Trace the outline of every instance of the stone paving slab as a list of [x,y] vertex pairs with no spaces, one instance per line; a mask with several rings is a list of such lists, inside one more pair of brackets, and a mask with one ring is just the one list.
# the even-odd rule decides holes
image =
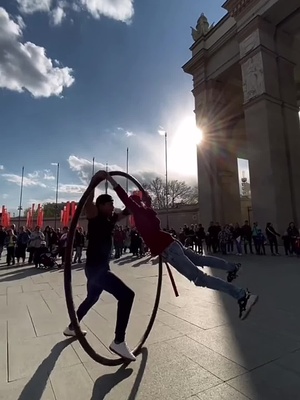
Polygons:
[[[298,289],[300,277],[300,261],[295,258],[249,257],[243,259],[243,273],[236,283],[261,293],[260,301],[249,319],[243,322],[239,321],[237,306],[232,299],[207,289],[197,288],[174,271],[180,297],[175,297],[167,275],[164,275],[162,296],[156,322],[142,354],[138,356],[137,362],[125,367],[104,367],[91,360],[77,341],[67,340],[62,336],[62,331],[69,321],[65,303],[62,271],[41,271],[28,266],[6,268],[0,265],[0,400],[99,400],[103,399],[120,400],[154,400],[158,399],[175,400],[246,400],[295,400],[300,398],[300,324],[298,308]],[[134,260],[126,256],[112,263],[112,269],[137,293],[128,331],[128,343],[134,347],[148,323],[154,300],[157,280],[157,265],[150,260]],[[107,348],[113,337],[116,315],[116,300],[105,292],[100,300],[85,318],[82,324],[87,331],[89,341],[96,351],[109,357],[114,357]],[[80,265],[73,268],[73,289],[75,306],[79,305],[86,293],[86,283],[83,269]],[[225,275],[206,268],[206,272],[219,276]]]

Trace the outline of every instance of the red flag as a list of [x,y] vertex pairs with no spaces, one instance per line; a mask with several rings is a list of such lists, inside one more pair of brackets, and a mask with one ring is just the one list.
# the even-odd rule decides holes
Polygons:
[[75,213],[76,209],[76,204],[73,200],[71,203],[71,219],[72,219]]
[[68,226],[69,225],[70,211],[70,202],[67,202],[66,207],[65,215],[65,219],[63,223],[64,226]]
[[41,208],[40,215],[40,221],[39,222],[41,227],[43,227],[44,223],[44,212],[43,208]]
[[26,226],[27,228],[30,227],[30,211],[28,211],[26,217]]
[[8,211],[7,214],[7,227],[10,227],[11,223],[10,217],[10,213]]
[[3,204],[2,208],[1,223],[2,226],[4,226],[5,218],[5,207]]

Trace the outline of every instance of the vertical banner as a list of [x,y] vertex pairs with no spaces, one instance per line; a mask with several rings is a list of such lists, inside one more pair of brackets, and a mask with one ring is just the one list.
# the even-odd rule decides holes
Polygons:
[[70,213],[71,209],[70,204],[70,202],[67,202],[66,206],[65,217],[63,224],[64,226],[68,226],[69,225]]
[[37,209],[37,214],[36,225],[41,227],[40,224],[40,213],[41,207],[39,203]]
[[6,212],[7,218],[7,227],[10,227],[11,223],[10,214],[9,212]]
[[30,224],[30,211],[28,211],[26,217],[26,227],[29,228]]
[[73,201],[71,203],[71,219],[72,219],[75,213],[76,209],[77,205],[76,207],[76,203],[77,202]]
[[1,225],[4,226],[4,221],[5,217],[4,213],[5,215],[5,207],[3,204],[2,208],[1,221]]

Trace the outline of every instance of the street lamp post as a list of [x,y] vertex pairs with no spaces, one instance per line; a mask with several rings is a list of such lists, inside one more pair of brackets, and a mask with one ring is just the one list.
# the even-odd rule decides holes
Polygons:
[[160,130],[158,131],[160,135],[164,135],[165,141],[164,140],[165,154],[165,193],[166,211],[166,227],[168,231],[169,229],[169,200],[168,181],[168,135],[167,131],[162,131]]
[[18,228],[20,228],[21,215],[22,207],[23,190],[24,178],[24,167],[23,165],[22,170],[21,182],[20,193],[20,199],[18,211],[19,211],[18,216]]
[[58,201],[59,185],[59,178],[60,164],[58,163],[51,163],[51,165],[53,165],[57,166],[56,177],[56,192],[55,207],[55,211],[54,226],[55,231],[57,227],[58,205]]
[[166,194],[166,214],[167,226],[167,230],[169,230],[169,202],[168,183],[168,136],[166,131],[165,134],[165,176]]

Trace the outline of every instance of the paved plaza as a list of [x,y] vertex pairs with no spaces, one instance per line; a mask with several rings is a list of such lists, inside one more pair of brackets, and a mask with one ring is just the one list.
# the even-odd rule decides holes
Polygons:
[[[0,400],[135,400],[177,400],[181,399],[198,400],[295,400],[300,399],[300,333],[299,300],[300,260],[296,258],[249,256],[243,259],[243,274],[236,282],[260,294],[260,300],[249,319],[243,322],[238,319],[238,310],[235,301],[212,291],[196,287],[174,272],[180,295],[175,297],[167,275],[165,275],[159,312],[152,333],[137,361],[126,367],[104,367],[91,360],[77,341],[63,338],[62,331],[68,322],[68,318],[65,304],[62,271],[45,271],[26,266],[17,268],[0,265]],[[157,266],[148,259],[134,260],[126,254],[122,259],[112,263],[112,269],[136,291],[136,298],[128,332],[128,341],[131,346],[135,345],[144,329],[151,312],[157,279]],[[112,341],[116,314],[116,302],[109,294],[103,294],[102,299],[86,317],[83,325],[88,331],[88,339],[97,351],[104,355],[110,355],[106,347]],[[73,287],[76,305],[85,297],[85,279],[82,266],[73,266]]]

